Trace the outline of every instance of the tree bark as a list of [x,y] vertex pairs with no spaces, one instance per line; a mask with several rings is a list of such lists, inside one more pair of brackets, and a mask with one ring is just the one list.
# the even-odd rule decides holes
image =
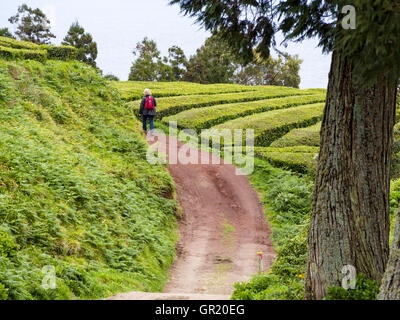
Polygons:
[[400,209],[397,214],[396,224],[392,246],[388,263],[386,271],[384,276],[382,282],[378,299],[383,300],[400,300]]
[[389,204],[390,168],[395,117],[396,81],[383,76],[375,84],[365,87],[353,76],[353,65],[339,52],[333,52],[326,103],[321,130],[321,144],[314,192],[308,243],[308,260],[306,280],[306,299],[322,299],[330,286],[341,286],[342,268],[346,265],[353,265],[358,273],[363,273],[369,278],[380,282],[385,270],[389,254]]

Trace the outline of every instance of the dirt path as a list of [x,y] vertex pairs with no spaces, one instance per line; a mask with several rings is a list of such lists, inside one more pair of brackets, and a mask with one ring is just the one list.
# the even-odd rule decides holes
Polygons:
[[[183,210],[179,228],[180,238],[177,248],[177,257],[170,271],[170,279],[165,288],[164,296],[147,297],[153,299],[167,299],[171,294],[176,297],[176,294],[215,295],[215,299],[229,298],[233,291],[233,284],[238,281],[245,281],[258,272],[257,252],[262,250],[264,269],[268,269],[275,255],[269,238],[270,232],[269,228],[265,221],[264,212],[258,196],[251,186],[246,176],[237,176],[233,165],[222,163],[218,165],[210,164],[178,164],[169,164],[169,169],[176,185],[178,201]],[[178,150],[188,147],[174,138],[168,138],[166,148],[168,154],[170,143],[176,143]],[[131,293],[123,295],[117,295],[112,298],[131,299],[140,299],[140,293]],[[201,158],[218,159],[207,152],[199,151],[199,163]]]

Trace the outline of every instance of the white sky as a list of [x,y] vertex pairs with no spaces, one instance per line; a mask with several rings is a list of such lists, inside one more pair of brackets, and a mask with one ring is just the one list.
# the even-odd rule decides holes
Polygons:
[[[14,32],[13,26],[9,24],[8,18],[16,13],[18,6],[24,3],[31,7],[42,9],[50,19],[52,27],[52,32],[58,37],[54,40],[54,44],[60,44],[72,23],[77,20],[84,27],[86,31],[91,33],[98,45],[99,54],[97,60],[97,65],[106,73],[112,73],[116,75],[122,80],[127,80],[131,63],[134,59],[132,52],[137,42],[142,40],[146,36],[156,41],[162,54],[167,55],[168,48],[174,45],[180,46],[188,56],[194,53],[203,43],[209,34],[195,25],[193,19],[182,16],[179,12],[179,6],[168,6],[168,0],[64,0],[0,0],[0,27],[7,27]],[[330,63],[330,56],[322,55],[320,48],[316,48],[317,41],[308,40],[301,43],[291,44],[284,51],[294,54],[298,54],[304,61],[301,67],[301,88],[326,88]]]

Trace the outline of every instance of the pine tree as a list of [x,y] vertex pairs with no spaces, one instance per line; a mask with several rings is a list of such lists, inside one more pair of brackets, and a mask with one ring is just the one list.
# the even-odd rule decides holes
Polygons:
[[134,81],[174,81],[175,79],[172,68],[168,63],[168,60],[165,56],[163,59],[155,41],[145,37],[142,41],[137,43],[135,49],[133,53],[137,58],[132,64],[129,76],[129,80]]
[[15,33],[20,40],[32,42],[38,44],[46,44],[50,43],[50,39],[56,36],[50,32],[50,21],[46,16],[39,8],[35,9],[30,8],[25,4],[19,7],[16,15],[9,18],[9,22],[13,24],[17,24],[17,30]]
[[180,47],[176,46],[172,46],[172,47],[168,49],[169,58],[169,62],[172,68],[172,71],[174,75],[174,78],[178,81],[182,80],[183,77],[186,70],[187,63],[188,63],[184,52]]
[[80,23],[76,22],[71,25],[71,26],[66,37],[63,40],[62,45],[70,45],[75,47],[78,49],[77,58],[78,60],[91,66],[96,67],[96,59],[98,54],[97,43],[93,41],[93,37],[90,33],[86,33],[83,27],[78,24]]
[[207,30],[220,33],[243,59],[249,61],[254,57],[253,48],[264,58],[269,58],[270,47],[275,45],[274,36],[277,31],[282,31],[286,38],[299,41],[307,38],[318,37],[324,52],[332,52],[332,59],[327,96],[321,131],[321,145],[314,193],[308,244],[308,260],[306,280],[306,297],[311,300],[325,297],[328,287],[341,285],[342,269],[345,265],[353,265],[358,272],[379,283],[384,273],[389,255],[389,202],[390,168],[395,116],[397,82],[400,75],[400,7],[397,0],[379,0],[375,1],[355,0],[288,0],[284,1],[250,0],[225,1],[213,0],[171,0],[169,4],[179,4],[183,13],[195,17]]
[[283,54],[274,59],[271,56],[267,59],[263,59],[256,57],[254,61],[245,65],[241,65],[239,71],[235,73],[234,82],[236,83],[248,85],[271,85],[292,87],[299,88],[300,80],[299,72],[302,61],[297,55],[291,56],[287,54]]
[[237,66],[234,62],[235,58],[231,53],[225,42],[216,36],[206,39],[205,44],[198,49],[195,55],[192,56],[187,63],[187,70],[184,76],[184,80],[203,84],[218,83],[233,83],[233,76]]

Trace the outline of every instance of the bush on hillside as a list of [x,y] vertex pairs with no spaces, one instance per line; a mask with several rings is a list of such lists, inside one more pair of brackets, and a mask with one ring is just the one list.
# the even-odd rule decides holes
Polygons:
[[314,125],[309,127],[291,130],[291,131],[271,144],[271,147],[287,147],[298,146],[302,145],[319,147],[320,143],[320,134],[321,122]]
[[13,48],[0,46],[0,58],[6,59],[9,60],[34,60],[38,61],[43,62],[47,59],[47,51],[45,50],[41,50],[19,49],[15,49]]
[[[239,92],[233,93],[211,94],[212,95],[203,94],[184,96],[167,97],[158,99],[159,103],[158,112],[158,117],[160,118],[173,115],[195,108],[200,108],[212,106],[223,105],[231,104],[243,102],[252,102],[260,100],[294,96],[309,95],[315,94],[316,92],[312,90],[302,90],[284,87],[263,86],[252,92]],[[140,104],[140,100],[138,100],[131,102],[132,105],[136,105]]]
[[40,50],[40,45],[33,43],[30,42],[17,40],[12,38],[4,37],[0,37],[0,46],[5,47],[7,47],[17,49],[39,50]]
[[47,51],[47,55],[48,59],[66,61],[74,60],[77,58],[77,54],[78,50],[74,47],[70,46],[57,46],[45,45],[41,45],[41,48],[45,49]]
[[[259,129],[263,127],[263,121],[270,121],[269,112],[277,117],[280,109],[293,109],[297,106],[304,105],[304,113],[309,113],[308,105],[324,101],[325,99],[325,94],[313,94],[309,95],[292,96],[281,98],[259,100],[255,101],[229,104],[218,105],[204,108],[191,109],[180,113],[174,116],[163,118],[163,123],[168,123],[168,121],[177,121],[178,127],[184,129],[193,129],[199,132],[210,127],[232,129]],[[280,119],[274,121],[276,127],[280,126]],[[303,111],[299,114],[304,119]],[[282,110],[282,114],[285,114],[286,110]],[[258,120],[260,118],[263,120]]]
[[316,171],[319,150],[320,149],[316,147],[300,146],[295,147],[276,148],[270,147],[255,147],[255,155],[258,157],[266,160],[275,166],[281,167],[301,173],[305,173],[313,176]]
[[5,59],[12,60],[22,59],[31,60],[36,60],[42,62],[48,59],[53,60],[59,60],[66,61],[75,60],[77,55],[77,49],[71,46],[61,46],[43,45],[39,45],[32,43],[24,41],[20,41],[13,39],[4,37],[0,37],[0,57]]
[[356,281],[356,285],[355,289],[345,289],[342,287],[332,287],[328,288],[327,295],[324,300],[376,300],[377,296],[379,292],[379,287],[376,282],[366,278],[364,274],[361,273],[357,275]]

